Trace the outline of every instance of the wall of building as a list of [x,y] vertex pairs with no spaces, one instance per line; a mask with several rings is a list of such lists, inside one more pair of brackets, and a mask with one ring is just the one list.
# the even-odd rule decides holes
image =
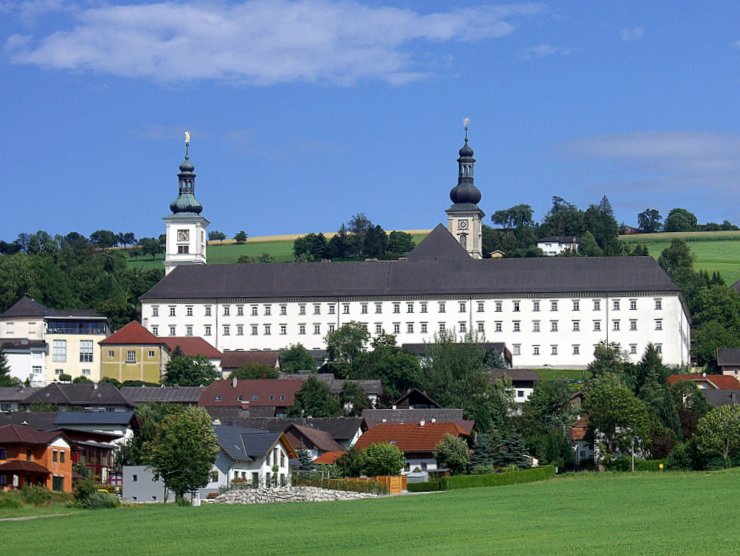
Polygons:
[[[100,353],[98,343],[106,337],[105,335],[71,334],[47,334],[46,339],[49,350],[46,360],[46,379],[48,383],[58,379],[59,375],[64,374],[70,375],[73,379],[82,376],[95,382],[100,381]],[[92,342],[91,361],[81,361],[81,348],[82,342]],[[55,341],[65,342],[66,350],[66,355],[62,361],[61,356],[55,352]]]
[[325,335],[351,320],[365,324],[372,336],[382,331],[396,335],[399,344],[431,342],[442,327],[462,336],[471,331],[487,342],[504,342],[512,350],[514,367],[585,368],[592,359],[594,346],[603,341],[619,343],[633,361],[639,360],[649,342],[659,345],[665,364],[681,366],[689,363],[690,334],[687,318],[677,293],[645,292],[639,294],[567,295],[534,297],[530,295],[439,298],[408,297],[393,299],[388,298],[232,300],[193,300],[189,302],[143,302],[142,320],[145,327],[156,335],[169,336],[192,334],[203,338],[220,350],[282,349],[299,342],[309,349],[325,349]]
[[26,318],[28,317],[18,317],[14,318],[5,318],[0,324],[0,337],[7,338],[25,338],[39,340],[44,338],[44,320],[40,317]]
[[[101,376],[115,379],[121,382],[129,380],[142,381],[153,383],[160,383],[164,370],[164,363],[163,350],[161,346],[143,345],[135,346],[108,345],[104,344],[100,346]],[[135,362],[130,362],[129,352],[133,352]]]

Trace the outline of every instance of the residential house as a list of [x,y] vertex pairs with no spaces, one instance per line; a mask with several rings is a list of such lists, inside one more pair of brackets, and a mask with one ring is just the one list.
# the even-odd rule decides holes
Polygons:
[[60,411],[129,411],[133,409],[132,405],[115,386],[109,383],[92,384],[88,383],[72,384],[66,384],[52,383],[29,396],[20,405],[22,410],[32,409],[34,405],[53,406]]
[[250,351],[224,351],[222,356],[221,365],[223,377],[226,378],[233,372],[245,365],[250,364],[255,364],[262,365],[280,370],[280,351],[276,350],[252,350]]
[[492,383],[505,377],[511,379],[514,401],[517,405],[519,411],[532,394],[537,383],[541,380],[537,371],[530,369],[492,369],[490,372]]
[[573,451],[574,459],[574,463],[577,467],[581,465],[593,464],[595,455],[593,443],[588,437],[588,418],[584,416],[579,418],[570,429],[569,434],[569,438]]
[[543,251],[546,256],[554,256],[569,252],[577,253],[580,243],[579,237],[573,236],[550,236],[538,240],[537,247]]
[[717,364],[721,369],[723,375],[731,376],[739,380],[740,380],[740,348],[717,348]]
[[344,447],[335,440],[330,433],[310,426],[305,426],[293,423],[285,430],[285,435],[289,442],[296,452],[300,449],[304,449],[309,452],[313,460],[328,452],[345,452]]
[[21,403],[32,394],[39,390],[39,387],[13,386],[11,387],[0,387],[0,412],[11,412],[18,411]]
[[14,338],[0,338],[0,347],[6,355],[11,377],[23,383],[27,383],[33,386],[44,386],[46,382],[46,358],[48,354],[48,344],[42,339]]
[[740,382],[734,376],[724,375],[698,374],[674,374],[668,376],[667,381],[669,385],[682,381],[692,381],[701,390],[740,390]]
[[434,455],[437,446],[447,434],[466,440],[469,444],[472,440],[470,433],[462,428],[456,423],[436,423],[421,421],[416,423],[399,424],[395,423],[382,423],[371,428],[360,437],[355,446],[363,449],[373,444],[380,443],[388,443],[397,446],[404,454],[406,461],[404,472],[414,471],[433,471],[439,468]]
[[201,337],[191,336],[172,336],[161,338],[166,344],[171,356],[179,346],[183,354],[190,357],[203,356],[214,366],[217,372],[222,373],[222,360],[223,354],[207,341]]
[[24,425],[7,425],[0,428],[0,490],[20,489],[27,485],[42,485],[51,490],[62,492],[72,492],[72,461],[70,444],[63,433],[57,431],[43,432]]
[[150,403],[166,403],[197,406],[201,396],[206,387],[202,386],[189,387],[177,386],[168,387],[164,386],[156,387],[138,386],[140,387],[122,387],[120,390],[121,394],[134,406]]
[[440,405],[429,397],[426,393],[416,388],[409,389],[396,400],[392,405],[394,409],[421,409],[440,408]]
[[363,430],[367,430],[381,424],[391,423],[400,424],[417,424],[423,421],[430,423],[457,423],[460,427],[469,432],[472,430],[473,421],[465,421],[463,415],[463,409],[435,408],[411,409],[398,408],[388,409],[370,409],[364,410],[362,414],[363,424]]
[[235,378],[230,380],[218,380],[206,387],[201,396],[198,405],[202,407],[235,408],[249,411],[251,417],[266,417],[285,416],[289,407],[294,405],[296,394],[303,384],[302,380],[289,380],[267,379],[239,380]]
[[159,384],[164,376],[165,366],[169,359],[168,347],[165,340],[154,335],[136,321],[132,321],[108,337],[100,341],[101,377],[114,379],[121,383],[128,381],[138,381]]
[[740,403],[740,389],[729,390],[725,389],[720,390],[710,389],[703,389],[702,394],[708,402],[710,406],[715,407],[726,405],[732,405]]

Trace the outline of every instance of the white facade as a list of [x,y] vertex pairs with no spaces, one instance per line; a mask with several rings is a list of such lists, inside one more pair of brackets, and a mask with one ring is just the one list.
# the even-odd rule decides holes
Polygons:
[[547,256],[556,256],[565,253],[566,251],[577,252],[580,243],[567,242],[563,242],[552,239],[544,238],[546,239],[538,241],[537,246]]
[[473,259],[482,259],[482,212],[479,210],[463,212],[448,210],[448,230],[453,235]]
[[325,335],[352,320],[364,324],[372,336],[384,332],[394,334],[399,344],[431,342],[438,331],[450,329],[461,336],[471,332],[487,342],[504,342],[511,349],[514,368],[537,368],[547,365],[557,368],[584,369],[593,358],[594,346],[603,341],[618,343],[634,363],[640,359],[648,343],[656,344],[666,365],[681,366],[689,364],[690,333],[688,320],[679,296],[674,292],[589,296],[567,295],[535,297],[529,295],[502,297],[487,296],[444,298],[405,297],[396,299],[366,298],[311,299],[307,298],[152,301],[142,301],[142,322],[147,329],[159,336],[183,335],[187,327],[220,350],[278,350],[299,342],[309,349],[325,349]]
[[4,348],[7,359],[11,377],[17,379],[22,383],[28,382],[31,386],[46,386],[45,376],[46,372],[46,343],[43,347],[35,346],[30,346],[27,348]]
[[163,218],[166,225],[165,264],[165,273],[169,274],[176,266],[186,264],[206,264],[206,255],[207,239],[206,232],[209,222],[206,218],[196,215],[177,214]]
[[216,492],[223,488],[231,488],[233,481],[243,482],[248,485],[263,487],[272,486],[276,480],[278,486],[285,486],[290,484],[290,478],[289,456],[283,445],[279,441],[262,457],[258,458],[251,462],[243,461],[235,461],[230,458],[221,450],[217,456],[212,468],[210,482],[201,492]]

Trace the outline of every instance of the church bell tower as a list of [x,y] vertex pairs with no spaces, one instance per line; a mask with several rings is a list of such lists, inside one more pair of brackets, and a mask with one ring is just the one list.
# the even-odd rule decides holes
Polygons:
[[468,142],[469,119],[464,120],[465,130],[464,145],[459,149],[458,168],[458,182],[450,191],[450,198],[453,205],[445,211],[448,216],[448,230],[459,242],[472,258],[482,259],[482,218],[486,215],[477,205],[481,198],[481,193],[474,183],[474,152]]
[[207,241],[206,232],[209,221],[201,215],[203,207],[195,197],[195,168],[189,158],[190,133],[185,131],[185,158],[180,166],[178,175],[179,183],[178,197],[170,205],[172,214],[163,218],[166,226],[165,264],[165,275],[169,274],[177,265],[206,264],[206,249]]

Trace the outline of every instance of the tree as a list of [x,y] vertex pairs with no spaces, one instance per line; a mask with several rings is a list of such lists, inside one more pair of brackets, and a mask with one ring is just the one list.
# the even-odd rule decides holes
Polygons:
[[151,255],[153,261],[158,254],[159,254],[163,251],[163,247],[161,243],[158,239],[154,238],[149,238],[145,237],[140,239],[138,243],[138,247],[140,252],[144,255]]
[[698,447],[703,454],[710,455],[721,455],[726,468],[730,466],[730,455],[740,447],[740,404],[732,404],[714,408],[699,420],[697,429]]
[[638,228],[643,232],[648,233],[652,233],[660,231],[662,217],[659,211],[655,209],[649,208],[638,214]]
[[597,378],[606,374],[613,374],[621,376],[624,374],[626,368],[629,364],[629,360],[627,354],[621,351],[620,345],[616,343],[609,343],[602,341],[595,347],[594,354],[594,360],[587,367],[593,378]]
[[590,231],[586,231],[581,236],[578,251],[581,255],[586,256],[594,257],[603,255],[603,252],[601,248],[598,244],[594,236]]
[[359,323],[352,321],[329,333],[328,333],[325,339],[327,350],[327,355],[335,375],[342,378],[347,378],[353,376],[354,364],[356,359],[360,354],[364,353],[370,336],[366,328]]
[[601,436],[603,440],[600,444],[603,448],[602,460],[607,462],[612,460],[617,454],[628,449],[633,439],[645,439],[649,423],[648,415],[644,403],[635,397],[631,390],[614,375],[606,375],[596,381],[587,392],[584,402],[584,410],[588,415],[590,428]]
[[363,246],[362,255],[366,257],[380,259],[385,257],[388,243],[388,238],[386,233],[380,225],[376,225],[370,227],[366,234]]
[[408,233],[400,231],[391,231],[388,237],[388,243],[387,250],[394,258],[407,255],[414,247],[414,243],[413,236]]
[[605,255],[610,256],[621,254],[621,246],[618,239],[619,227],[613,213],[613,210],[607,197],[603,196],[599,204],[592,205],[583,213],[583,218],[585,229],[591,232]]
[[310,353],[302,344],[299,343],[294,345],[290,345],[287,349],[281,352],[280,359],[281,370],[285,373],[292,374],[302,371],[307,371],[315,372],[316,368],[316,363]]
[[571,403],[573,393],[566,381],[542,381],[537,383],[532,394],[524,404],[522,412],[522,425],[526,437],[543,435],[550,428],[567,429],[574,423],[577,417],[577,410]]
[[340,474],[344,477],[358,477],[363,474],[364,464],[364,459],[365,451],[354,446],[353,446],[335,461],[335,464],[339,470]]
[[580,236],[585,230],[583,213],[574,205],[557,196],[554,196],[552,207],[543,220],[538,232],[540,237],[555,236]]
[[293,250],[295,260],[300,261],[306,261],[321,260],[326,258],[327,250],[327,242],[325,236],[321,233],[317,234],[311,233],[305,236],[299,237],[294,241]]
[[5,352],[2,347],[2,344],[0,344],[0,387],[6,387],[13,386],[16,381],[10,375],[11,370],[7,360],[7,356]]
[[469,450],[467,442],[463,439],[446,433],[444,437],[435,447],[434,456],[437,461],[438,466],[443,469],[449,469],[452,475],[464,474],[467,469],[469,461]]
[[117,240],[118,244],[119,244],[125,248],[130,245],[134,245],[136,242],[136,238],[134,232],[121,232],[116,235]]
[[347,416],[360,416],[363,410],[370,407],[369,399],[359,386],[356,381],[346,380],[340,392],[340,402],[344,411]]
[[674,208],[669,213],[665,220],[664,227],[664,232],[676,232],[697,231],[697,219],[695,215],[686,209],[680,208]]
[[298,466],[299,471],[310,471],[314,470],[315,466],[312,459],[310,451],[309,452],[302,443],[296,450],[298,456],[299,468]]
[[277,368],[258,363],[246,363],[231,373],[229,378],[246,379],[277,379],[279,375]]
[[99,248],[109,248],[114,246],[118,243],[118,239],[117,235],[113,232],[109,230],[97,230],[90,235],[90,240],[93,245]]
[[374,226],[370,219],[362,213],[356,213],[349,221],[347,227],[349,236],[351,256],[356,257],[360,256],[365,256],[365,246],[367,235]]
[[243,229],[235,234],[233,238],[236,242],[236,243],[241,244],[246,242],[248,237],[246,232]]
[[384,443],[376,443],[369,446],[364,450],[363,457],[363,471],[365,475],[373,477],[377,476],[398,475],[400,474],[405,465],[405,457],[402,451],[395,445]]
[[497,211],[491,216],[492,222],[501,226],[507,230],[516,230],[526,227],[530,227],[534,225],[533,216],[534,212],[531,206],[526,204],[519,204],[510,208]]
[[219,373],[203,354],[192,357],[184,355],[181,349],[177,346],[166,366],[164,383],[169,386],[177,385],[182,386],[204,386],[208,385],[219,378]]
[[295,400],[294,404],[288,411],[289,416],[294,417],[331,417],[338,416],[341,412],[340,402],[332,395],[329,386],[312,375],[302,386],[295,396]]
[[167,488],[175,493],[177,500],[181,500],[186,493],[192,493],[208,484],[210,471],[219,449],[216,435],[213,429],[209,415],[203,408],[189,406],[177,412],[166,416],[156,429],[153,439],[144,445],[145,460],[152,468],[154,472],[162,478]]
[[716,358],[717,348],[735,345],[740,345],[740,336],[735,332],[729,330],[718,321],[710,321],[697,326],[692,336],[693,344],[691,349],[699,364],[705,367],[706,371],[710,373],[718,373],[720,370]]
[[343,224],[335,235],[329,240],[326,250],[326,258],[334,260],[335,259],[346,259],[354,256],[353,251],[353,242],[345,225]]
[[685,241],[678,239],[673,239],[669,247],[662,251],[658,261],[659,264],[674,281],[681,275],[692,271],[693,266],[694,256]]
[[226,239],[226,234],[220,231],[214,230],[213,230],[208,233],[208,239],[211,241],[222,241]]

